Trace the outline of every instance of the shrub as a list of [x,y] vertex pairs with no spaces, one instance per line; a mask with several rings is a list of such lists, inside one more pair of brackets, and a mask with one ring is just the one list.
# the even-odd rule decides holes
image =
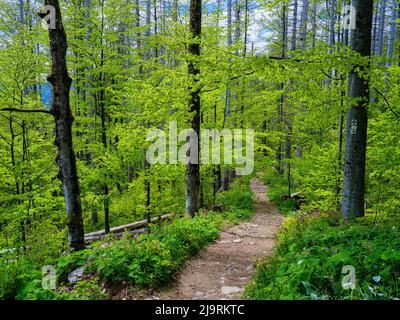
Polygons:
[[128,239],[124,239],[119,241],[114,241],[110,246],[105,248],[99,247],[96,248],[93,262],[92,266],[97,272],[101,277],[107,281],[120,282],[129,279],[129,274],[130,272],[129,267],[131,262],[135,256],[135,251],[133,247],[134,242]]
[[217,201],[223,205],[225,211],[229,211],[237,209],[247,210],[252,211],[253,209],[253,195],[248,185],[247,180],[237,180],[231,185],[230,190],[222,192],[217,195]]
[[[365,218],[353,224],[343,224],[329,216],[313,217],[300,217],[288,218],[279,236],[279,242],[274,255],[258,266],[256,276],[246,289],[245,296],[252,299],[390,299],[399,297],[400,253],[400,234],[398,226],[392,225],[389,221],[374,228],[370,217]],[[357,286],[355,290],[347,291],[342,288],[342,280],[344,276],[341,272],[344,265],[353,265],[356,271]]]
[[[250,218],[252,214],[252,196],[247,183],[235,182],[230,190],[219,194],[222,203],[230,212],[202,214],[198,214],[193,220],[185,217],[176,219],[169,224],[153,225],[149,234],[145,234],[133,239],[127,236],[117,241],[107,238],[101,242],[94,244],[92,249],[88,249],[68,254],[55,259],[46,261],[55,266],[58,287],[56,291],[43,289],[41,285],[42,274],[29,259],[17,261],[11,259],[9,263],[0,263],[0,299],[7,299],[58,299],[102,299],[107,297],[99,285],[99,279],[115,284],[125,282],[140,287],[157,286],[163,284],[172,278],[173,274],[184,264],[186,260],[198,252],[205,246],[218,238],[220,229],[229,224]],[[81,266],[85,266],[85,272],[90,274],[88,280],[85,274],[84,280],[78,282],[71,287],[67,280],[70,273]],[[90,279],[95,273],[98,278]]]
[[[292,199],[288,199],[288,190],[287,181],[286,177],[278,175],[274,170],[270,169],[265,171],[263,178],[264,183],[271,187],[268,188],[268,197],[270,201],[274,203],[282,214],[287,215],[297,211],[297,205],[296,201]],[[292,192],[298,191],[297,189],[293,189]]]

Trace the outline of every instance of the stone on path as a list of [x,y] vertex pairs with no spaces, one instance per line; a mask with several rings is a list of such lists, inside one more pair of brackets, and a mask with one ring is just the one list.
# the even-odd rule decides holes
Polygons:
[[233,294],[235,293],[239,293],[243,291],[243,289],[238,287],[231,287],[223,286],[221,289],[222,294],[227,295]]

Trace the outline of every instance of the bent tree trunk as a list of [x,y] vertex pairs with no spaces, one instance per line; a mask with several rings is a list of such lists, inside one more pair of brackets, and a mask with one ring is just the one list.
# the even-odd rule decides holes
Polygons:
[[[200,46],[199,39],[201,35],[201,0],[190,0],[190,25],[191,41],[188,47],[188,52],[192,57],[188,64],[188,73],[195,78],[194,88],[190,88],[191,93],[189,105],[190,107],[190,111],[193,115],[192,125],[192,129],[197,133],[197,137],[199,137],[200,129],[200,90],[197,85],[197,79],[196,79],[200,72],[198,65],[198,58],[200,55]],[[199,208],[200,176],[200,166],[198,156],[200,154],[199,145],[199,139],[197,139],[197,163],[188,162],[186,170],[186,216],[193,217]]]
[[65,31],[63,27],[60,8],[57,0],[45,0],[45,4],[55,8],[55,16],[56,20],[55,29],[49,29],[50,47],[52,63],[52,72],[48,79],[53,87],[53,104],[50,110],[55,119],[56,131],[56,138],[55,143],[59,153],[56,160],[60,170],[59,176],[63,186],[66,205],[67,217],[68,239],[69,248],[73,250],[80,250],[84,248],[84,234],[79,184],[78,180],[75,154],[73,149],[72,130],[72,124],[74,120],[70,107],[69,98],[70,88],[72,80],[68,74],[66,61],[67,41]]
[[[367,107],[369,100],[369,80],[362,76],[355,70],[359,69],[363,72],[368,72],[365,65],[354,66],[349,78],[349,96],[354,102],[347,114],[347,122],[346,145],[342,199],[342,214],[345,220],[351,219],[364,216],[365,176],[365,167],[367,136]],[[352,0],[356,11],[356,29],[354,30],[351,42],[352,49],[364,57],[371,55],[371,38],[373,14],[373,0]]]

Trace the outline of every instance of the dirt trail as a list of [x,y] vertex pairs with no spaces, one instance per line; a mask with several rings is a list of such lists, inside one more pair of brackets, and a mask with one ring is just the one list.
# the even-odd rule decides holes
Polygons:
[[218,300],[227,299],[240,299],[244,285],[248,283],[254,274],[257,261],[269,255],[274,247],[276,234],[283,221],[283,217],[273,205],[267,199],[266,187],[258,178],[251,181],[251,189],[255,196],[255,206],[256,212],[251,220],[232,227],[221,232],[219,239],[188,261],[181,273],[177,275],[177,281],[168,289],[155,292],[136,293],[132,296],[127,291],[125,297],[119,295],[120,299],[175,299],[182,300],[193,299],[197,300],[206,299]]

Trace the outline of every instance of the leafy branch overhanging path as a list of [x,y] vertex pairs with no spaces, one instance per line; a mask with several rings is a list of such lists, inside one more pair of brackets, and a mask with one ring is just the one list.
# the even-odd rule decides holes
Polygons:
[[266,186],[258,179],[252,179],[250,188],[255,195],[255,214],[251,220],[229,228],[221,232],[219,239],[189,261],[178,276],[175,282],[170,288],[158,292],[130,293],[123,289],[117,294],[116,299],[170,299],[187,300],[194,299],[198,300],[207,299],[219,300],[224,299],[235,300],[240,299],[244,287],[251,279],[255,272],[257,260],[262,259],[271,254],[275,243],[276,235],[284,219],[277,209],[267,198]]

